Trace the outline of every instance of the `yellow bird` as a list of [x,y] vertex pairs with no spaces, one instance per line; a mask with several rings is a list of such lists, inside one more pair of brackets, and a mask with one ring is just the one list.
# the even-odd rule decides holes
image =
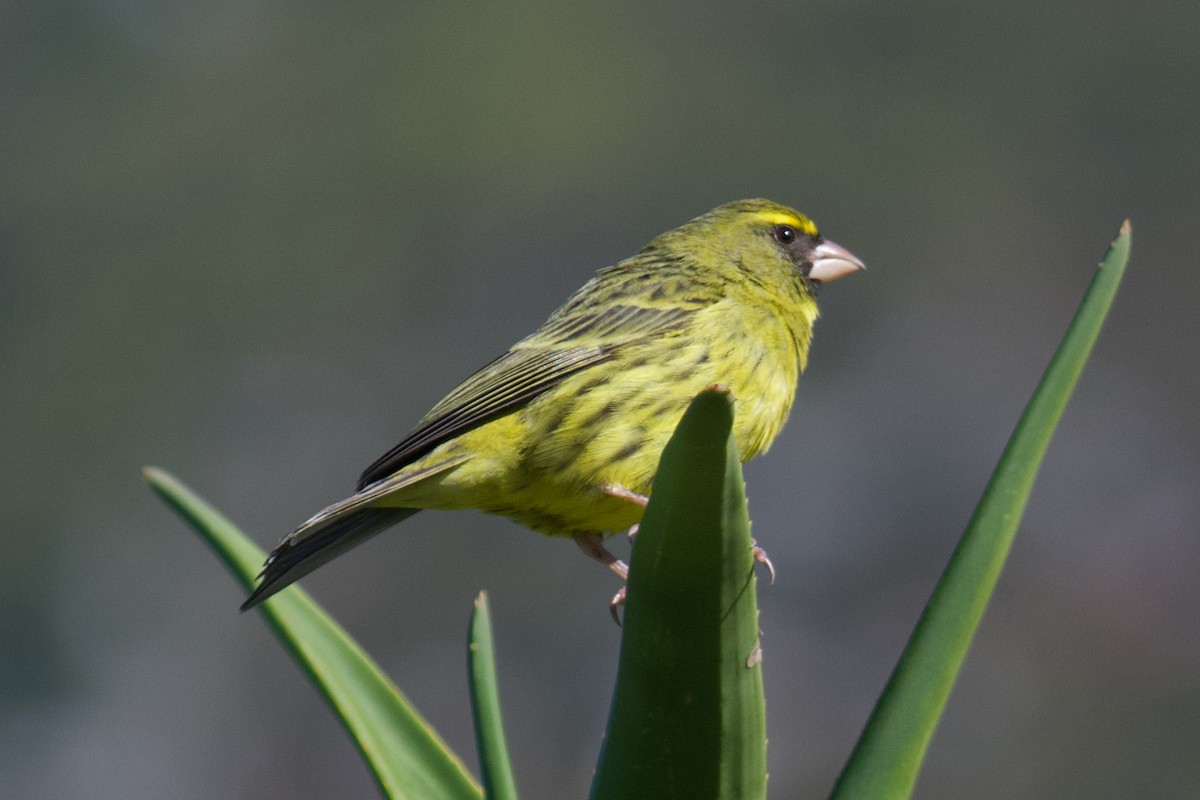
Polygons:
[[665,444],[694,396],[713,383],[729,387],[736,401],[734,431],[742,462],[766,451],[788,417],[811,342],[819,285],[863,268],[862,262],[846,249],[822,237],[813,222],[795,210],[761,199],[728,203],[652,240],[636,255],[601,270],[531,334],[463,382],[426,414],[403,440],[368,467],[359,480],[356,493],[318,513],[285,538],[266,560],[260,582],[241,608],[253,607],[319,566],[422,509],[477,509],[512,519],[542,534],[573,537],[583,550],[625,578],[625,565],[603,548],[603,536],[638,524]]

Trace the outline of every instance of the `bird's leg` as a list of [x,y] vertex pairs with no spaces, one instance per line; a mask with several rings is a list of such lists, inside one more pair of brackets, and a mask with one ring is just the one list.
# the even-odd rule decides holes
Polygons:
[[610,484],[604,484],[601,488],[602,493],[606,494],[612,497],[628,501],[643,508],[647,506],[649,498],[647,496],[637,493],[618,485]]
[[[648,503],[648,497],[632,491],[618,485],[606,484],[600,488],[603,493],[616,498],[625,500],[645,508]],[[776,577],[776,571],[767,553],[752,540],[751,547],[753,560],[767,569],[770,584],[774,584]],[[616,608],[623,604],[625,599],[625,590],[623,586],[613,599],[611,606],[615,617],[616,613]],[[626,533],[627,538],[632,542],[638,532],[639,524],[633,524]],[[725,388],[718,385],[709,388]]]
[[[586,554],[604,564],[621,577],[624,582],[628,576],[628,566],[616,558],[603,547],[600,534],[589,533],[575,535],[575,542]],[[615,484],[606,484],[601,487],[602,493],[615,498],[627,501],[643,508],[648,505],[648,497]],[[626,599],[626,586],[622,585],[610,601],[610,611],[615,622],[620,625],[619,610],[624,604]],[[635,523],[627,532],[627,538],[632,541],[639,527]]]
[[[573,538],[579,548],[587,555],[605,565],[624,581],[628,578],[628,566],[622,561],[614,556],[603,546],[601,534],[593,532],[575,534]],[[618,610],[625,602],[626,588],[623,584],[610,601],[610,611],[615,622],[620,625]]]
[[[606,484],[600,488],[603,493],[615,498],[625,500],[643,508],[647,507],[648,501],[648,497],[632,491],[618,485]],[[626,535],[627,539],[632,542],[636,536],[639,528],[639,524],[634,524],[627,530]]]
[[608,551],[602,544],[602,535],[596,532],[576,533],[573,538],[578,547],[587,555],[606,566],[624,581],[628,576],[628,566],[622,561]]
[[[648,497],[630,490],[618,485],[606,484],[601,487],[602,493],[612,497],[626,501],[643,508],[648,505]],[[626,586],[622,585],[610,601],[610,612],[615,622],[620,625],[619,610],[626,602]],[[628,540],[632,542],[640,526],[636,523],[628,529],[626,535]],[[591,555],[598,557],[590,552],[577,536],[576,542]],[[611,558],[611,554],[607,554],[597,540],[594,545]],[[627,579],[627,570],[623,578]]]

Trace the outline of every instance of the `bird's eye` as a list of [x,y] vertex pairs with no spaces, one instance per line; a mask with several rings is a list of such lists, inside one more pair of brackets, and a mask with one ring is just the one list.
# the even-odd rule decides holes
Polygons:
[[795,241],[797,234],[793,227],[786,225],[778,225],[773,230],[773,238],[782,245],[788,245]]

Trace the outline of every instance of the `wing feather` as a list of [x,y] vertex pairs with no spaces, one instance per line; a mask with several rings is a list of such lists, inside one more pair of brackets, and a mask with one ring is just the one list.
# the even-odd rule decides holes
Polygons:
[[591,303],[569,302],[564,309],[550,318],[538,331],[483,368],[446,396],[395,446],[364,470],[356,487],[360,490],[383,480],[450,439],[520,407],[575,374],[613,358],[621,349],[666,333],[683,325],[688,309],[624,304],[597,309]]

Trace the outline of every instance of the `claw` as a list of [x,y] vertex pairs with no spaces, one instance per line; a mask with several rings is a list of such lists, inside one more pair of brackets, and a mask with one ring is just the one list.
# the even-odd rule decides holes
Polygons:
[[621,627],[621,622],[618,610],[625,604],[626,598],[626,586],[622,585],[614,595],[609,604],[610,612],[615,623]]
[[632,543],[636,537],[640,527],[640,523],[638,523],[633,525],[627,530],[626,535],[628,541]]
[[765,567],[768,572],[770,585],[773,585],[776,578],[776,571],[771,561],[766,552],[763,548],[759,547],[752,542],[752,555],[755,562]]

